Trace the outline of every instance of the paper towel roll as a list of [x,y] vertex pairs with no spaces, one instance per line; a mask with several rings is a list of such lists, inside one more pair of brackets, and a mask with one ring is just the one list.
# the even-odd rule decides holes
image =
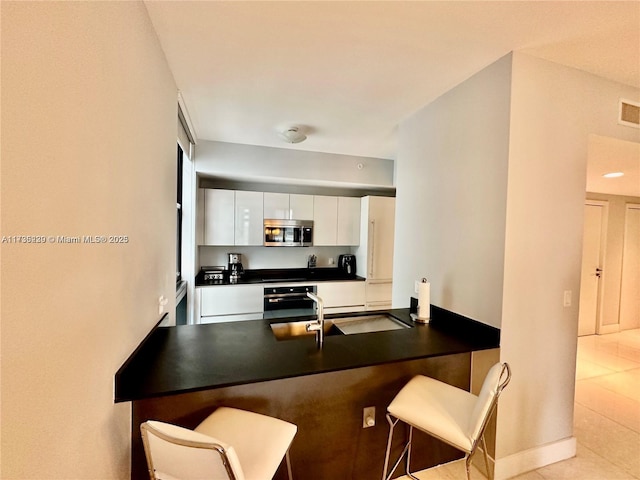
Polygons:
[[428,321],[430,318],[430,283],[423,279],[421,283],[418,284],[418,319],[424,322]]

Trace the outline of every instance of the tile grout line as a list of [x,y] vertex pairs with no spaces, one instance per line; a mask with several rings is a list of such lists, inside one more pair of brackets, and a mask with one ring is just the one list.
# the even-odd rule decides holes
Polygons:
[[[609,417],[601,412],[593,409],[593,408],[578,401],[575,401],[575,405],[576,404],[590,411],[619,426],[632,433],[640,436],[640,433],[633,429],[625,425],[614,419]],[[574,410],[574,431],[575,429],[575,408]]]

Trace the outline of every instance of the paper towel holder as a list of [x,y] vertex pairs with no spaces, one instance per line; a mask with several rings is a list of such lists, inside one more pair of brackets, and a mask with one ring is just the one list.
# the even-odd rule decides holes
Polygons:
[[[427,290],[426,295],[427,295],[426,308],[427,316],[424,315],[424,306],[421,307],[420,302],[418,302],[418,308],[417,315],[412,316],[414,322],[421,323],[425,323],[423,324],[429,323],[430,319],[430,297],[429,290]],[[427,285],[428,281],[424,276],[419,283]],[[419,295],[419,298],[423,295]]]

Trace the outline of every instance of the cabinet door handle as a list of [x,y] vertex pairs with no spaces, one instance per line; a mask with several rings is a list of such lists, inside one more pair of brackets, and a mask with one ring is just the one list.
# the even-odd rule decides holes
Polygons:
[[370,242],[370,254],[371,256],[369,264],[370,269],[369,273],[369,277],[373,277],[374,273],[374,261],[375,255],[374,257],[375,241],[375,220],[371,220],[370,223],[371,227]]

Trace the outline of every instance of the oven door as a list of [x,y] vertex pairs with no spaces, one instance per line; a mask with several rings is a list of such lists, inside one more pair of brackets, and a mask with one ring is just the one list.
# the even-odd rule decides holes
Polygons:
[[264,314],[265,318],[276,318],[311,315],[315,315],[315,303],[307,296],[307,292],[316,292],[316,286],[295,286],[291,287],[264,287]]

